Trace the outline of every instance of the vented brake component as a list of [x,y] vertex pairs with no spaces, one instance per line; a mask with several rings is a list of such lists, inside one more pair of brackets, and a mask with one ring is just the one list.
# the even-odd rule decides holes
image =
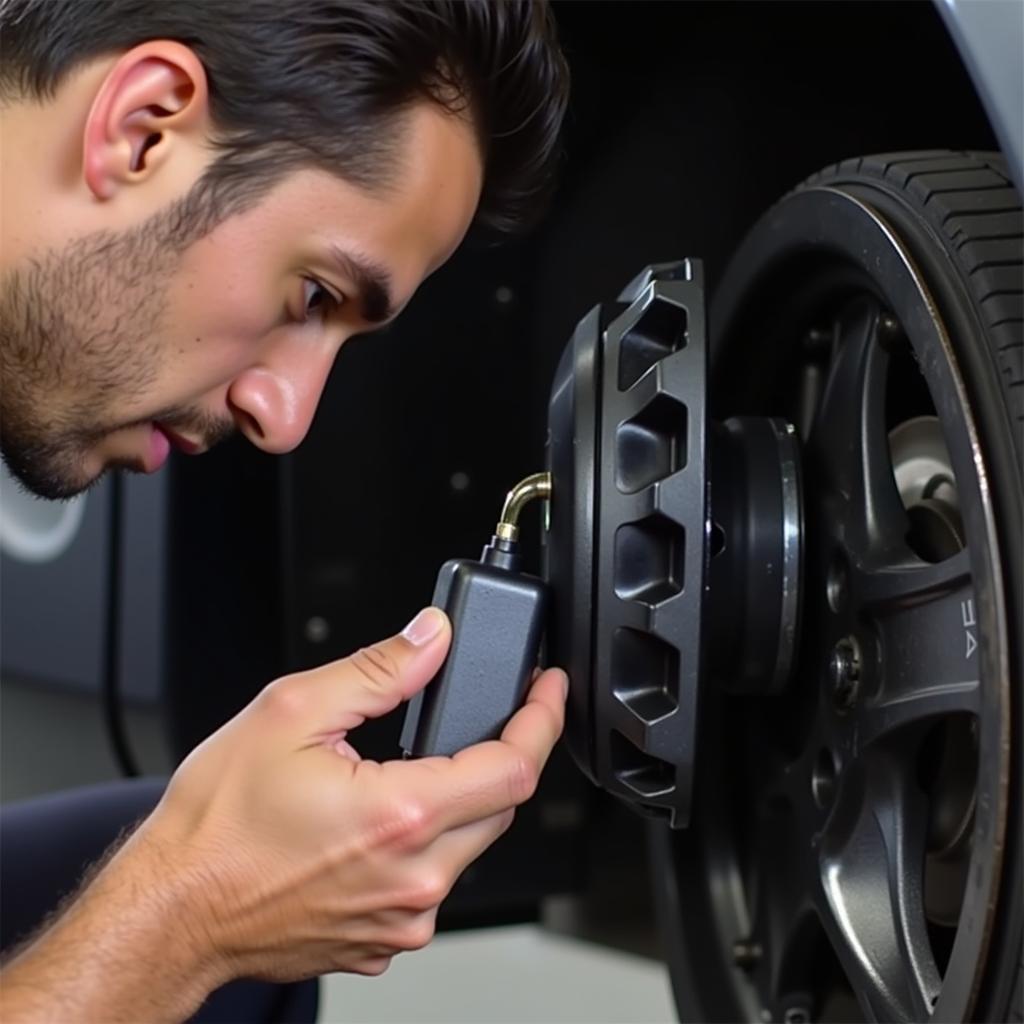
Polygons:
[[735,692],[775,692],[785,685],[791,666],[798,622],[802,540],[799,454],[793,429],[781,421],[750,416],[717,424],[707,420],[704,302],[700,263],[686,260],[646,268],[614,302],[595,307],[579,324],[556,371],[549,408],[549,464],[555,496],[546,544],[546,575],[553,589],[549,661],[567,668],[571,681],[567,740],[576,761],[596,783],[647,812],[664,816],[677,828],[689,821],[700,687],[710,680]]

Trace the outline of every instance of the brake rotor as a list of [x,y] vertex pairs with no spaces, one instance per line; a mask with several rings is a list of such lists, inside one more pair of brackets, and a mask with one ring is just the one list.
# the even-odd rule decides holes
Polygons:
[[614,302],[597,306],[580,322],[557,369],[549,406],[548,460],[555,494],[546,544],[546,573],[553,595],[549,641],[551,662],[567,667],[571,683],[566,739],[577,764],[601,787],[678,828],[689,822],[696,744],[697,711],[702,687],[712,685],[747,694],[779,692],[789,679],[798,634],[802,551],[801,473],[795,430],[785,421],[760,416],[708,421],[704,300],[700,262],[687,260],[647,267]]

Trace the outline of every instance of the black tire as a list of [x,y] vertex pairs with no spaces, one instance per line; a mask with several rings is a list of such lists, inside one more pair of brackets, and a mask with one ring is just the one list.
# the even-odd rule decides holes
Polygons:
[[[829,273],[813,260],[814,239],[784,241],[787,219],[816,199],[816,214],[827,221],[831,206],[859,204],[890,231],[913,274],[926,285],[932,317],[949,344],[948,375],[959,387],[937,394],[929,376],[936,418],[946,431],[948,417],[975,430],[978,493],[983,495],[991,532],[969,540],[973,578],[982,602],[997,598],[991,622],[1003,625],[989,634],[981,629],[986,665],[1002,665],[998,679],[978,675],[986,721],[999,723],[999,807],[993,819],[1001,837],[991,845],[991,911],[985,918],[970,991],[959,1002],[932,997],[938,1017],[957,1012],[985,1022],[1024,1020],[1022,812],[1024,569],[1024,305],[1021,202],[999,154],[932,151],[848,159],[813,176],[766,214],[740,248],[717,293],[711,316],[711,401],[716,419],[733,414],[792,415],[793,377],[798,343],[774,325],[796,321],[803,278]],[[741,877],[758,844],[739,810],[747,783],[731,762],[748,756],[741,718],[755,718],[759,731],[773,728],[762,703],[753,715],[733,700],[711,696],[699,736],[697,779],[716,778],[700,797],[690,834],[673,835],[655,825],[651,830],[658,898],[677,1003],[682,1020],[791,1019],[785,1007],[758,997],[750,951],[724,921],[744,900]],[[794,1005],[792,1020],[816,1018],[823,1012],[811,995]],[[940,970],[942,991],[955,987],[944,971],[961,970],[954,950]],[[890,1019],[885,1010],[862,999],[858,1010],[869,1019]],[[972,873],[984,847],[975,831],[970,845]],[[722,752],[721,734],[736,728],[731,754]],[[805,614],[810,604],[821,591],[805,587]],[[860,279],[870,291],[870,268],[859,267]],[[731,856],[738,867],[730,874],[719,867]],[[986,548],[1000,554],[981,567]],[[992,694],[1008,698],[995,709]],[[763,844],[756,856],[771,859]]]

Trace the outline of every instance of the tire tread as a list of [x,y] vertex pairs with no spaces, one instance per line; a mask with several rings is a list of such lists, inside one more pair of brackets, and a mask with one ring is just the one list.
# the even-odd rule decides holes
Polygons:
[[930,224],[946,238],[976,299],[989,332],[1000,337],[993,347],[1013,421],[1024,422],[1024,399],[1019,392],[1024,373],[1020,354],[1024,339],[1021,298],[1024,294],[1024,212],[1000,153],[933,151],[914,154],[894,153],[855,158],[839,162],[807,179],[803,188],[849,173],[877,178],[907,192],[924,208]]

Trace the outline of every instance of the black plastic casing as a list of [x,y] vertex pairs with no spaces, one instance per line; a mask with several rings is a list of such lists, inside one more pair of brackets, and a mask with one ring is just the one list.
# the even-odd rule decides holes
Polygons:
[[483,562],[461,559],[445,562],[439,573],[432,604],[445,610],[452,622],[453,636],[450,652],[434,680],[410,701],[399,743],[407,756],[449,756],[470,745],[498,737],[511,716],[521,704],[538,659],[547,605],[547,587],[541,579],[516,571],[514,556],[491,545],[485,550]]

